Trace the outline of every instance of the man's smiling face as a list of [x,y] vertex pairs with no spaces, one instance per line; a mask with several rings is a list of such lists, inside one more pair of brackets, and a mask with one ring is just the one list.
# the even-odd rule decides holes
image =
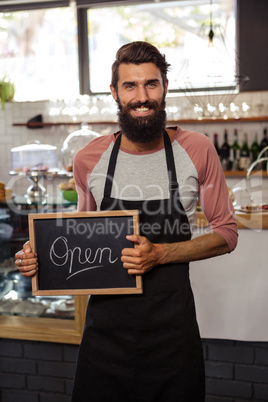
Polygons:
[[119,123],[123,131],[130,140],[134,142],[149,142],[161,136],[165,127],[166,115],[165,110],[165,97],[167,90],[167,82],[164,87],[160,70],[152,63],[145,63],[137,65],[132,63],[119,65],[118,84],[116,89],[111,86],[111,90],[114,98],[117,102],[119,107]]

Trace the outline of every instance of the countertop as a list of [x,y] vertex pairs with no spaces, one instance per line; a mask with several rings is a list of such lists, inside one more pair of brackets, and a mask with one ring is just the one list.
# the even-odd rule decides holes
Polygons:
[[[259,212],[261,211],[249,213],[245,212],[243,212],[239,210],[235,211],[236,220],[237,220],[238,229],[268,229],[268,212]],[[196,226],[199,228],[204,228],[208,226],[208,224],[203,212],[199,211],[197,213],[196,222]]]

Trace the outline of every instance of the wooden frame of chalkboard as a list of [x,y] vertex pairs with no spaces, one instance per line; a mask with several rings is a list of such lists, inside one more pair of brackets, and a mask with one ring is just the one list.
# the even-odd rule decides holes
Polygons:
[[129,275],[127,269],[123,268],[121,260],[121,252],[123,248],[135,247],[134,243],[126,239],[126,235],[133,234],[139,234],[139,218],[137,210],[127,210],[123,211],[103,211],[67,213],[65,212],[33,214],[28,215],[30,242],[33,252],[37,252],[39,272],[32,278],[32,295],[58,295],[117,294],[129,294],[142,293],[142,282],[141,275]]

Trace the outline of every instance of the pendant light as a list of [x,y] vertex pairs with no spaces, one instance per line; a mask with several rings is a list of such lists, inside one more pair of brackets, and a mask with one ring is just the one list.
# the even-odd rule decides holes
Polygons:
[[198,36],[200,41],[195,50],[195,54],[191,58],[186,58],[182,69],[177,77],[177,81],[181,91],[183,92],[193,107],[194,110],[200,119],[207,117],[215,118],[220,117],[227,118],[229,109],[231,104],[241,88],[248,80],[247,75],[241,75],[238,57],[234,49],[229,49],[225,42],[223,27],[219,24],[213,23],[213,7],[212,0],[210,0],[210,14],[209,23],[202,23]]

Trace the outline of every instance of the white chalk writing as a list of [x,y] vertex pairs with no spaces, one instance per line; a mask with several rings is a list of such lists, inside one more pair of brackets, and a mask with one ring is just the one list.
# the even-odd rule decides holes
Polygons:
[[[65,279],[67,280],[77,274],[91,269],[94,269],[103,267],[103,261],[105,257],[110,264],[114,264],[119,258],[112,259],[112,250],[108,247],[98,248],[93,252],[91,248],[87,248],[83,251],[80,247],[76,246],[73,248],[68,248],[68,241],[66,237],[60,236],[54,240],[51,246],[49,255],[51,260],[55,266],[62,267],[68,265],[69,269],[69,276]],[[83,267],[83,269],[78,270],[75,272],[73,272],[73,267],[76,260],[80,265],[88,264],[92,264],[88,267]]]

